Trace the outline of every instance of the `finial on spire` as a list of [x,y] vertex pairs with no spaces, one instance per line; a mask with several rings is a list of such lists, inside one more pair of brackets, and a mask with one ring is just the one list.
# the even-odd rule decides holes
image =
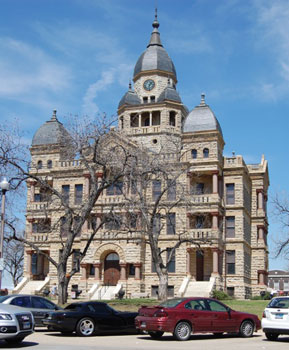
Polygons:
[[199,104],[203,105],[207,104],[205,102],[205,95],[203,92],[201,95],[201,103]]
[[160,25],[158,21],[157,12],[157,8],[155,8],[155,18],[152,25],[154,29],[153,30],[150,41],[148,47],[151,46],[157,45],[158,46],[162,46],[162,44],[160,38],[160,34],[158,30],[158,29]]
[[53,114],[51,120],[53,121],[57,121],[57,117],[56,116],[57,110],[53,110]]
[[157,6],[155,9],[155,19],[152,25],[154,29],[155,28],[158,28],[159,26],[158,18],[157,11]]

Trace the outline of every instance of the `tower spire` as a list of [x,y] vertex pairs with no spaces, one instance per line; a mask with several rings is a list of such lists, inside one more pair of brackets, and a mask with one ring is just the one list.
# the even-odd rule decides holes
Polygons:
[[157,8],[155,8],[155,18],[152,24],[153,28],[154,28],[152,33],[151,36],[149,44],[147,47],[156,45],[159,46],[163,46],[160,39],[160,34],[158,30],[159,26],[160,25],[158,21]]

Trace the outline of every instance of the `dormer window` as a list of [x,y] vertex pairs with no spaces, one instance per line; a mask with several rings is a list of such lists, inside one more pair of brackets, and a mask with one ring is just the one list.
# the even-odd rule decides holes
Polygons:
[[39,160],[37,164],[37,169],[42,169],[42,164],[43,164],[41,160]]
[[176,126],[176,112],[174,111],[170,111],[169,121],[169,125],[172,126]]
[[196,149],[192,149],[191,151],[191,155],[193,159],[196,159],[197,157],[197,150]]
[[150,102],[153,103],[155,103],[155,96],[151,96],[150,98]]
[[144,104],[148,103],[148,97],[143,97],[143,102]]
[[47,163],[47,168],[50,169],[52,168],[52,160],[48,160]]
[[204,148],[203,151],[203,157],[205,158],[209,158],[209,149],[208,148]]

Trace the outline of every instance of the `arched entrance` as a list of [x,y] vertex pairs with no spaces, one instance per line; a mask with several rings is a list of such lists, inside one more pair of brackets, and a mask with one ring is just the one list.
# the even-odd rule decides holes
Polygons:
[[108,285],[112,286],[117,285],[117,283],[120,278],[120,270],[119,257],[117,253],[113,252],[108,254],[105,258],[104,263],[104,285]]
[[204,281],[204,252],[199,250],[196,253],[196,280],[199,281]]

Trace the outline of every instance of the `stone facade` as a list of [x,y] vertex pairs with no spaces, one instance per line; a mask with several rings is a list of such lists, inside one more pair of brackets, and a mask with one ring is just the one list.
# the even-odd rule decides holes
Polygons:
[[[186,204],[176,207],[175,232],[187,231],[191,238],[207,237],[211,240],[201,247],[201,256],[194,245],[187,243],[180,246],[176,252],[174,265],[169,273],[169,282],[170,294],[177,296],[185,279],[189,277],[190,281],[208,281],[213,276],[216,280],[216,288],[224,290],[238,298],[247,298],[267,289],[268,261],[267,232],[268,224],[266,210],[267,193],[269,184],[267,161],[262,157],[260,164],[247,165],[241,155],[229,157],[223,157],[224,140],[218,121],[202,96],[201,102],[190,114],[181,101],[175,89],[177,79],[173,70],[165,67],[171,67],[172,62],[162,62],[160,70],[158,63],[162,56],[162,45],[158,36],[158,23],[156,18],[150,43],[147,49],[149,61],[141,62],[143,68],[134,75],[134,90],[130,89],[123,99],[118,109],[119,120],[118,133],[124,138],[150,152],[160,152],[169,160],[177,159],[169,144],[178,144],[180,165],[184,164],[187,168],[186,172],[180,176],[179,181],[185,189]],[[73,277],[71,284],[78,284],[84,297],[89,297],[88,291],[96,284],[106,285],[105,277],[107,261],[114,261],[114,266],[119,272],[118,280],[128,297],[139,294],[154,296],[159,283],[158,278],[152,267],[152,258],[149,246],[141,239],[130,239],[132,234],[111,231],[97,234],[85,258],[81,264],[79,273]],[[39,142],[41,135],[37,134],[37,144],[32,144],[31,150],[32,162],[31,172],[47,178],[55,189],[62,191],[64,186],[68,186],[70,205],[80,205],[76,201],[77,193],[81,193],[81,201],[89,194],[89,180],[80,164],[77,160],[65,160],[60,146]],[[28,184],[26,236],[57,261],[61,246],[59,230],[55,229],[48,233],[39,231],[37,223],[48,217],[47,226],[56,227],[63,214],[58,203],[51,203],[48,208],[45,203],[45,198],[34,181],[30,180]],[[48,274],[52,285],[56,280],[57,275],[55,267],[46,259],[27,247],[25,251],[25,276],[31,279],[44,279]],[[160,248],[173,247],[177,240],[177,235],[167,234],[165,222],[159,241]],[[75,252],[83,248],[90,231],[89,223],[84,223],[81,236],[76,239],[74,247]],[[121,195],[109,195],[104,192],[95,208],[95,213],[99,205],[116,204],[121,201]],[[58,122],[55,114],[50,122]],[[146,194],[151,197],[151,188]],[[157,57],[152,57],[151,49]],[[163,59],[170,60],[166,55]]]

